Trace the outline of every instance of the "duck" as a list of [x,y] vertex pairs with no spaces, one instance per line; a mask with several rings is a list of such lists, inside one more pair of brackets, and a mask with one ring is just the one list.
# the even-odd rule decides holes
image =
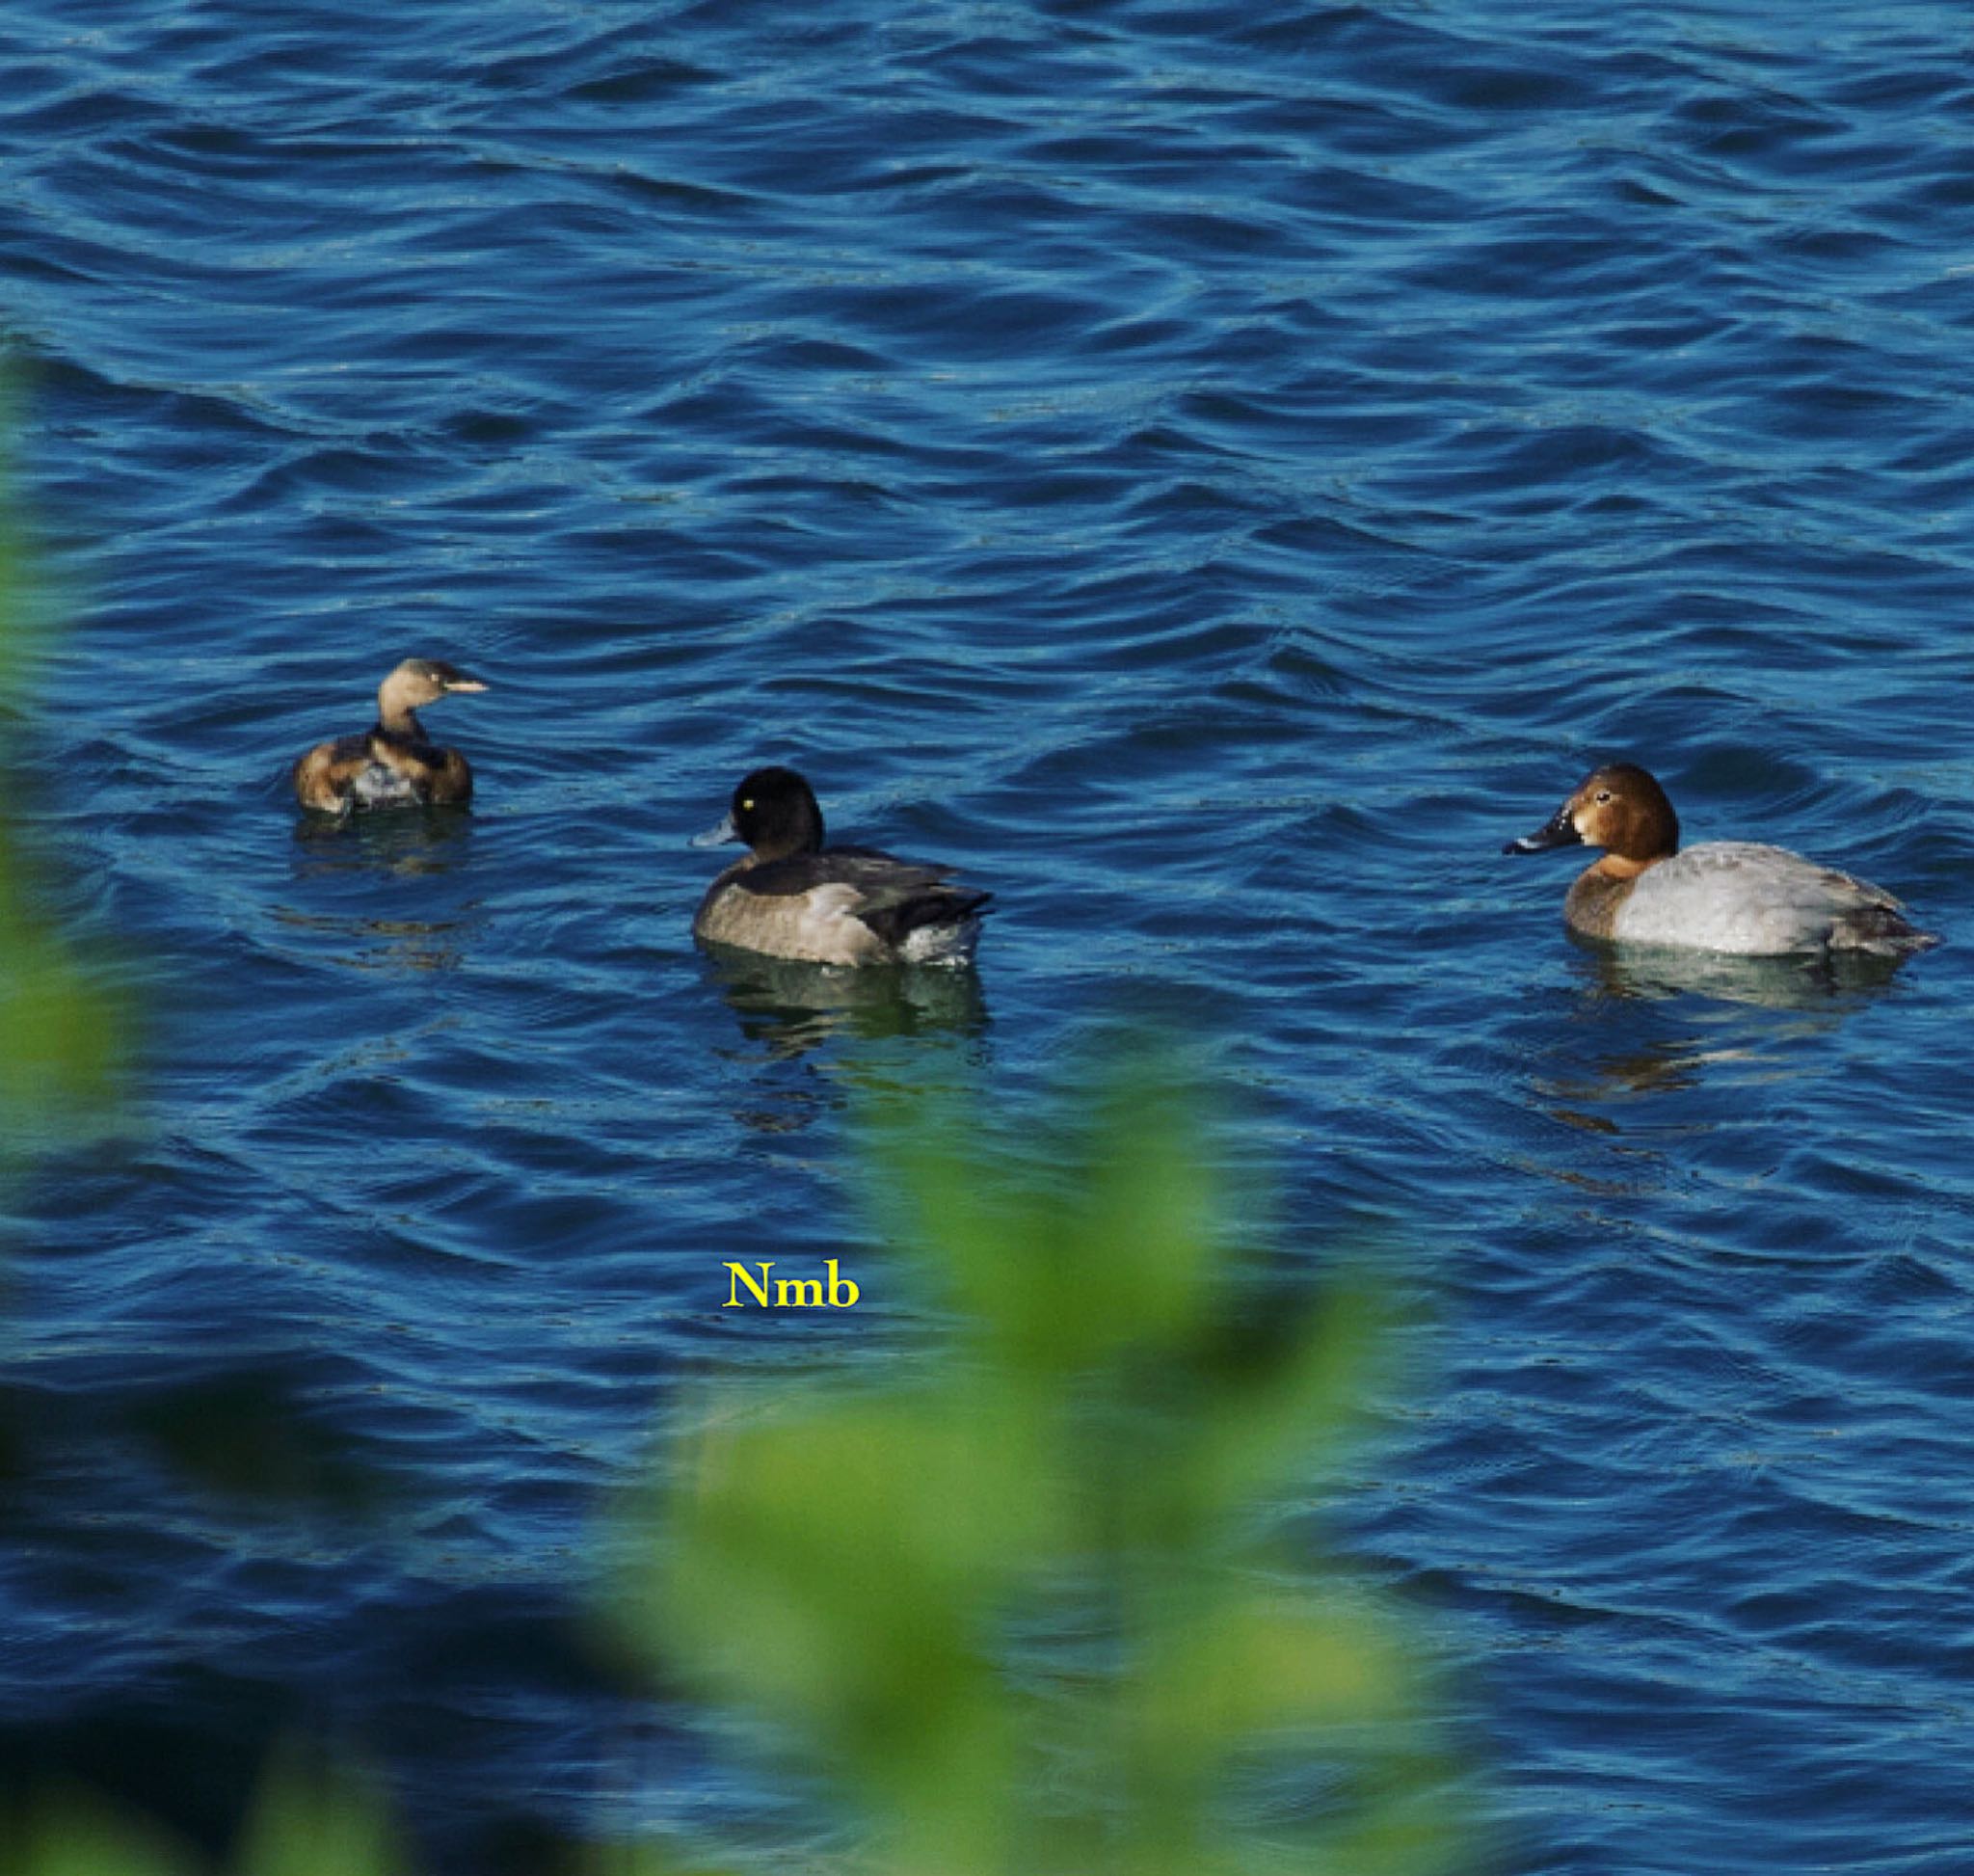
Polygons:
[[695,915],[692,929],[697,940],[795,961],[844,966],[920,964],[965,967],[972,963],[989,893],[952,884],[950,868],[908,861],[869,847],[825,845],[825,824],[816,796],[803,775],[778,764],[755,769],[734,788],[727,817],[691,842],[699,847],[738,840],[750,850],[713,879]]
[[302,807],[341,817],[353,812],[424,805],[465,806],[470,801],[473,784],[470,766],[463,753],[431,742],[414,711],[450,695],[484,692],[488,685],[440,659],[410,657],[400,662],[379,685],[377,721],[368,731],[318,744],[295,762],[291,780]]
[[1505,853],[1523,854],[1577,845],[1602,849],[1602,856],[1576,878],[1564,903],[1569,928],[1588,939],[1681,948],[1749,956],[1811,952],[1859,952],[1898,958],[1938,941],[1910,923],[1901,902],[1882,889],[1777,846],[1738,841],[1710,842],[1681,848],[1679,819],[1661,783],[1641,765],[1621,762],[1596,768],[1539,829],[1506,844]]

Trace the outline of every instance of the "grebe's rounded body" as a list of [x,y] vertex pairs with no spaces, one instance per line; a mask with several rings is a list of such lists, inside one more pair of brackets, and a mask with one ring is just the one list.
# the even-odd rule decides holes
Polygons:
[[316,745],[297,761],[291,773],[298,801],[308,810],[335,815],[422,805],[467,805],[472,796],[472,769],[462,752],[433,743],[415,715],[416,710],[450,695],[484,691],[487,685],[440,660],[410,657],[399,664],[379,686],[377,722],[367,731]]

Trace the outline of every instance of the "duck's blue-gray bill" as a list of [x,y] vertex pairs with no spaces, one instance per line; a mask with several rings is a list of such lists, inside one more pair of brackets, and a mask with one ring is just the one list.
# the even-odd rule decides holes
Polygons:
[[691,838],[689,844],[694,847],[707,847],[737,840],[739,836],[731,811],[719,823]]

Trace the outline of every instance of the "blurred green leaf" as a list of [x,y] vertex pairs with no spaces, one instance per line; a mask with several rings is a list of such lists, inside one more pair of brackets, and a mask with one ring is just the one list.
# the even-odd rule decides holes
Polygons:
[[1414,1876],[1451,1862],[1443,1764],[1427,1743],[1427,1688],[1400,1613],[1270,1542],[1268,1512],[1301,1507],[1317,1452],[1333,1458],[1356,1429],[1364,1394],[1384,1380],[1385,1316],[1368,1284],[1340,1278],[1303,1306],[1240,1307],[1203,1138],[1167,1064],[1153,1063],[1071,1095],[1063,1124],[997,1156],[971,1116],[884,1113],[873,1122],[875,1204],[893,1253],[958,1321],[933,1378],[843,1401],[809,1388],[705,1409],[634,1540],[636,1595],[622,1613],[650,1659],[706,1699],[739,1705],[857,1804],[867,1830],[850,1867],[916,1876],[941,1871],[1209,1876],[1255,1867],[1265,1844],[1230,1823],[1229,1778],[1290,1741],[1322,1770],[1330,1791],[1300,1866]]
[[1214,1411],[1194,1418],[1187,1485],[1208,1515],[1228,1518],[1320,1452],[1335,1457],[1359,1432],[1364,1404],[1389,1376],[1389,1316],[1366,1279],[1348,1266],[1317,1301],[1284,1305],[1289,1321],[1261,1335],[1225,1337],[1207,1356]]
[[955,1672],[974,1640],[964,1625],[983,1597],[995,1592],[1033,1542],[1040,1511],[1021,1490],[1034,1464],[1016,1420],[1000,1413],[986,1424],[962,1424],[938,1403],[894,1400],[781,1411],[767,1422],[705,1436],[682,1457],[683,1490],[672,1505],[676,1527],[666,1550],[657,1606],[699,1612],[683,1640],[684,1653],[715,1675],[741,1670],[760,1676],[773,1700],[821,1713],[878,1705],[935,1672]]
[[291,1746],[276,1754],[233,1862],[239,1876],[398,1876],[408,1867],[383,1806],[367,1786],[345,1774],[333,1773]]
[[1185,1628],[1169,1636],[1144,1674],[1138,1698],[1201,1755],[1230,1750],[1262,1731],[1400,1718],[1413,1689],[1412,1673],[1383,1620],[1355,1599],[1319,1608],[1307,1596],[1279,1591],[1226,1594]]
[[186,1854],[154,1830],[114,1814],[101,1801],[78,1791],[44,1805],[17,1843],[0,1846],[0,1876],[188,1876],[194,1866]]
[[744,1876],[739,1864],[706,1862],[658,1843],[603,1842],[587,1845],[574,1863],[576,1876]]
[[1190,1116],[1160,1078],[1142,1071],[1114,1077],[1091,1097],[1080,1127],[1068,1131],[1070,1198],[1010,1189],[979,1152],[979,1134],[966,1115],[893,1106],[871,1112],[871,1159],[880,1175],[874,1196],[889,1236],[925,1262],[980,1331],[990,1359],[1051,1373],[1096,1361],[1121,1349],[1169,1339],[1196,1322],[1201,1289],[1214,1258],[1215,1192],[1193,1147]]
[[109,996],[86,981],[71,961],[49,951],[46,939],[12,908],[0,903],[0,945],[9,960],[0,974],[0,1033],[7,1037],[0,1058],[0,1111],[11,1122],[16,1146],[107,1104],[115,1092],[120,1060],[120,1024]]
[[[185,1477],[290,1507],[302,1499],[360,1511],[375,1501],[375,1481],[335,1436],[316,1431],[299,1410],[289,1380],[269,1372],[191,1382],[132,1400],[126,1391],[98,1412],[92,1401],[13,1387],[0,1389],[0,1487],[16,1497],[32,1490],[44,1451],[71,1435],[145,1438]],[[0,1175],[109,1118],[124,1076],[132,1011],[106,983],[100,962],[58,929],[35,865],[11,826],[0,824]],[[242,1851],[242,1876],[387,1876],[403,1868],[375,1801],[355,1784],[305,1774],[286,1760],[263,1796]],[[44,1804],[13,1840],[0,1840],[0,1876],[179,1876],[195,1867],[188,1852],[92,1793],[74,1792]],[[45,579],[32,562],[4,451],[11,400],[0,383],[0,774],[14,765],[36,661],[52,615]]]
[[[117,1001],[86,968],[40,907],[32,871],[8,826],[0,825],[0,1171],[107,1109],[116,1092],[125,1017]],[[16,757],[4,740],[19,720],[45,625],[44,584],[30,568],[27,533],[15,503],[8,440],[13,400],[8,387],[0,382],[0,776]]]

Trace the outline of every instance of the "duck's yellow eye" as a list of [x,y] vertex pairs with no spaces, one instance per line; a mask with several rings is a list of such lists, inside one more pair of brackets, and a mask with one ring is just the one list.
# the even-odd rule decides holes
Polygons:
[[755,806],[753,799],[742,800],[740,806],[742,811],[747,812],[752,811]]

